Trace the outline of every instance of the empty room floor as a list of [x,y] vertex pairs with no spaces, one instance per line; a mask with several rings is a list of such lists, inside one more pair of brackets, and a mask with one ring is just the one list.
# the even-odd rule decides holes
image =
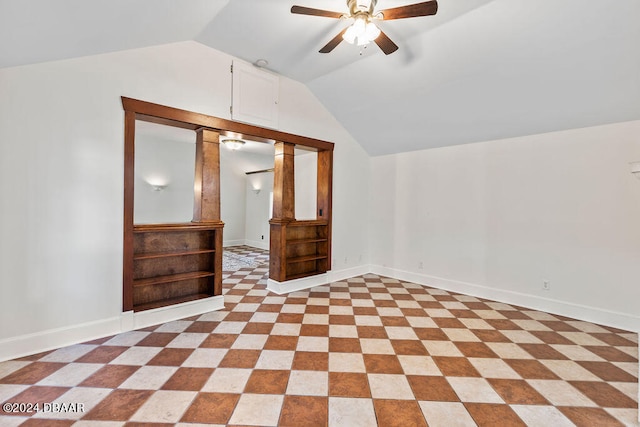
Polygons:
[[266,290],[266,252],[244,247],[234,251],[244,256],[260,258],[259,266],[225,273],[225,309],[7,362],[0,363],[0,401],[11,404],[9,410],[27,409],[17,403],[63,403],[65,411],[28,413],[0,413],[0,426],[81,426],[192,425],[380,426],[617,426],[638,424],[638,334],[370,274],[280,296]]

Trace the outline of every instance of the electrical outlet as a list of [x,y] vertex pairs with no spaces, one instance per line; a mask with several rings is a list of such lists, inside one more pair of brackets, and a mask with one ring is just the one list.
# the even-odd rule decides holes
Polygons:
[[421,260],[418,264],[418,268],[421,269],[425,268],[424,267],[423,263]]
[[261,239],[264,240],[264,235],[261,235]]
[[543,290],[549,291],[550,289],[550,281],[548,280],[543,280]]

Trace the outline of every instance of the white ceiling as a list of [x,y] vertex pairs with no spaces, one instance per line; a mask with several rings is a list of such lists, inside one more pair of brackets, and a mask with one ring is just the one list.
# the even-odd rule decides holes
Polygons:
[[[316,52],[347,24],[339,20],[290,14],[292,4],[346,12],[345,0],[129,0],[0,0],[0,68],[187,40],[194,40],[248,61],[267,59],[272,70],[305,83],[353,136],[372,156],[393,153],[640,119],[640,0],[440,0],[438,15],[379,23],[381,28],[401,47],[399,51],[387,57],[373,44],[361,56],[358,48],[342,42],[330,55]],[[413,3],[420,0],[379,0],[378,10]]]

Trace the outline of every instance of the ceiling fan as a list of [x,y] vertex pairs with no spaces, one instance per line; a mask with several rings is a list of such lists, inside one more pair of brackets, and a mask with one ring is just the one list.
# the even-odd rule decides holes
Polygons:
[[347,0],[347,5],[350,13],[343,13],[299,6],[292,6],[290,13],[342,19],[353,19],[353,24],[343,30],[321,49],[319,53],[330,53],[343,39],[351,44],[356,44],[360,46],[365,46],[371,41],[375,42],[387,56],[399,48],[387,35],[378,28],[374,21],[379,20],[391,20],[432,15],[436,14],[438,7],[437,1],[433,0],[374,12],[377,0]]

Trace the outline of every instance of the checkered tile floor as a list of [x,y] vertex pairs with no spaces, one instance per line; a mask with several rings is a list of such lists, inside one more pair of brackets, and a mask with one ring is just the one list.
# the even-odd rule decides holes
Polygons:
[[[114,336],[0,364],[0,402],[43,402],[82,403],[84,411],[0,415],[0,426],[76,426],[193,425],[380,426],[604,426],[637,425],[638,367],[638,334],[369,274],[282,296],[266,291],[267,265],[225,274],[225,310]],[[267,254],[250,248],[236,248],[259,257]]]

